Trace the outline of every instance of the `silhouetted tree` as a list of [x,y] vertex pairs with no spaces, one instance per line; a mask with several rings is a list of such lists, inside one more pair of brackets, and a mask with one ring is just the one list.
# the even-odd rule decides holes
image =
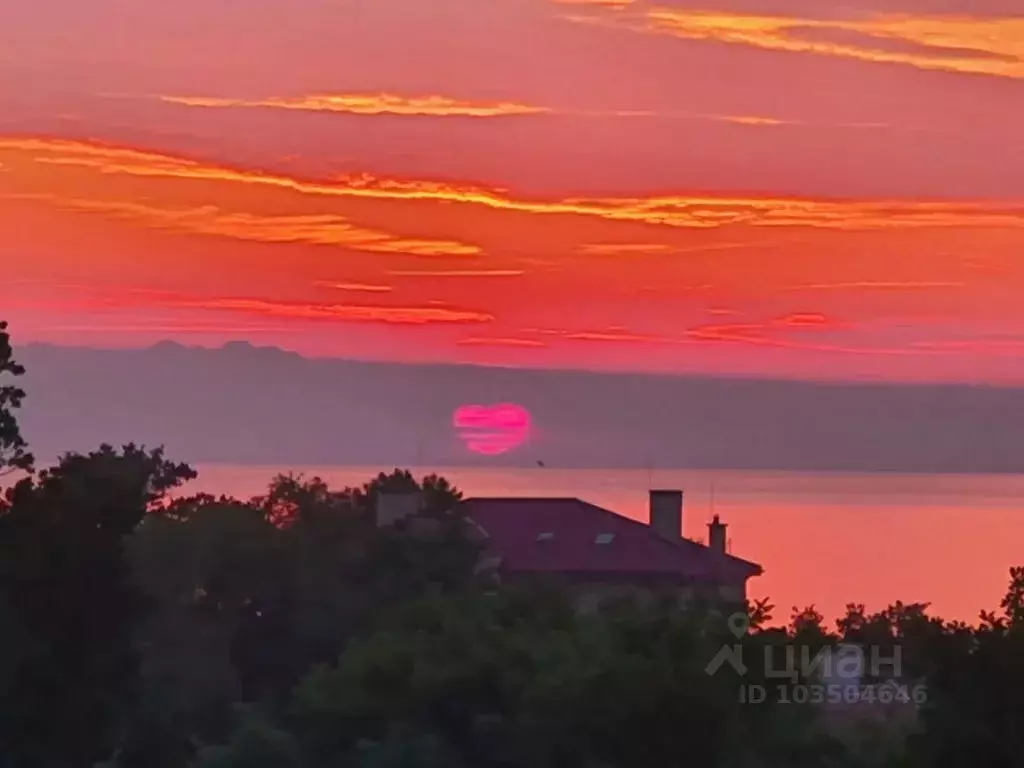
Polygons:
[[244,720],[242,725],[232,734],[229,744],[209,746],[200,750],[195,761],[191,765],[195,768],[307,768],[300,758],[300,754],[294,738],[290,733],[269,723],[257,712]]
[[[224,747],[205,751],[201,768],[256,768],[264,764],[252,748],[254,734],[288,756],[281,764],[317,768],[340,765],[429,768],[597,768],[661,768],[665,766],[825,766],[838,747],[828,740],[807,708],[768,702],[763,706],[744,706],[737,697],[739,678],[707,673],[706,665],[721,643],[736,640],[718,617],[680,610],[669,601],[643,605],[623,600],[594,614],[580,615],[561,591],[519,587],[488,595],[433,595],[400,604],[380,615],[373,631],[361,633],[344,650],[337,664],[314,669],[295,691],[278,721],[267,723],[261,714],[253,715]],[[748,636],[743,642],[757,645],[762,639]]]
[[290,588],[281,531],[266,520],[261,508],[229,498],[200,495],[177,500],[145,518],[128,542],[128,553],[136,581],[157,607],[137,633],[142,655],[139,702],[132,713],[118,759],[120,768],[178,768],[192,758],[197,743],[225,737],[233,723],[234,704],[264,694],[246,688],[251,678],[273,679],[275,669],[289,668],[288,643],[281,643],[272,656],[266,650],[255,661],[246,653],[250,646],[274,648],[276,638],[270,637],[263,623],[279,628],[288,612],[279,605]]
[[160,506],[167,491],[195,475],[188,466],[165,461],[161,450],[148,451],[130,444],[119,452],[107,445],[88,455],[68,454],[53,468],[15,484],[0,502],[0,603],[16,633],[1,639],[18,660],[0,693],[0,744],[15,768],[83,768],[108,755],[118,740],[123,717],[134,699],[137,663],[133,635],[148,603],[131,578],[122,543],[149,511]]
[[0,476],[17,469],[31,471],[34,460],[22,435],[14,412],[21,406],[25,392],[16,386],[7,382],[7,377],[17,377],[23,375],[24,369],[14,359],[6,322],[0,321]]
[[[401,600],[413,598],[430,589],[449,591],[473,587],[480,549],[465,518],[450,512],[462,494],[443,479],[430,475],[418,482],[408,471],[396,470],[389,474],[382,473],[360,487],[332,491],[318,478],[278,477],[265,497],[257,501],[269,510],[287,509],[292,523],[286,530],[296,587],[292,622],[302,647],[293,651],[302,661],[299,672],[304,673],[312,664],[334,662],[350,636],[383,608]],[[420,492],[425,505],[415,518],[395,527],[379,528],[374,514],[380,492]],[[427,523],[426,529],[416,524]]]
[[306,479],[303,475],[281,474],[272,479],[266,494],[252,499],[252,503],[262,509],[268,522],[279,527],[287,527],[301,521],[309,523],[312,518],[322,519],[329,517],[336,520],[342,518],[353,522],[353,498],[351,489],[333,491],[319,476]]
[[979,626],[971,627],[959,622],[945,624],[929,645],[930,665],[927,682],[927,700],[922,708],[923,733],[912,741],[914,764],[931,768],[952,768],[968,764],[1005,768],[1020,766],[1024,747],[1024,699],[1020,693],[1024,688],[1024,625],[1022,603],[1024,592],[1024,568],[1012,568],[1009,584],[1001,605],[1003,615],[982,611]]
[[[459,493],[441,478],[426,477],[421,485],[408,472],[396,471],[355,488],[331,489],[322,479],[291,475],[275,476],[266,493],[247,502],[203,494],[175,500],[149,514],[131,538],[129,552],[138,583],[159,607],[141,630],[143,700],[135,709],[118,761],[119,768],[175,768],[192,755],[196,744],[226,739],[225,723],[231,725],[234,702],[262,703],[276,710],[315,665],[336,662],[346,645],[366,630],[387,607],[434,589],[448,592],[472,587],[478,546],[467,538],[465,520],[449,513]],[[380,487],[393,491],[419,490],[429,502],[416,518],[431,523],[425,533],[418,525],[378,528],[374,508]],[[244,736],[246,744],[263,732],[256,726]],[[223,754],[206,751],[203,761]]]

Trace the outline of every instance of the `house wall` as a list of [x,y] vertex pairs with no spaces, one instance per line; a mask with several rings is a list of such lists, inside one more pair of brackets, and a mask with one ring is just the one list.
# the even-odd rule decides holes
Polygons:
[[592,581],[573,585],[573,591],[577,604],[581,611],[594,611],[601,605],[620,599],[631,598],[648,604],[654,600],[668,596],[677,599],[680,608],[692,603],[696,597],[700,597],[711,602],[742,602],[745,598],[745,585],[707,585],[644,586]]
[[[591,612],[598,609],[601,605],[625,599],[633,599],[642,604],[650,604],[663,590],[656,590],[648,587],[594,582],[574,585],[572,590],[578,609],[584,612]],[[684,591],[688,588],[682,587],[679,591]]]
[[[602,604],[628,598],[648,603],[667,596],[675,598],[681,607],[697,599],[710,603],[724,602],[732,604],[744,602],[746,597],[746,583],[723,584],[705,583],[688,583],[679,579],[669,580],[659,575],[636,575],[632,577],[625,574],[563,574],[557,573],[537,574],[511,571],[501,567],[498,583],[522,583],[547,584],[568,590],[580,610],[592,611]],[[501,562],[495,558],[494,563]]]
[[746,581],[740,584],[722,585],[718,586],[718,597],[722,600],[728,602],[746,602]]

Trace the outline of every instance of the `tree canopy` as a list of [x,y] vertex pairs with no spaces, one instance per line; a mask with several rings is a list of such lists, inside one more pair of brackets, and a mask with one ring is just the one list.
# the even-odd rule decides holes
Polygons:
[[13,383],[14,379],[24,374],[24,368],[15,361],[6,322],[0,321],[0,476],[12,470],[31,470],[35,461],[22,435],[15,411],[21,407],[25,392]]

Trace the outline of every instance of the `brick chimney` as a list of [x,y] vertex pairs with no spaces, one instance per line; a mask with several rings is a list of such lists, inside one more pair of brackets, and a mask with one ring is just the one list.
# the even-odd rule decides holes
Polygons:
[[649,490],[649,524],[652,530],[660,536],[670,541],[677,541],[682,538],[682,522],[683,490]]
[[724,554],[727,552],[727,524],[721,522],[719,516],[716,514],[708,525],[708,545],[710,549],[716,552]]

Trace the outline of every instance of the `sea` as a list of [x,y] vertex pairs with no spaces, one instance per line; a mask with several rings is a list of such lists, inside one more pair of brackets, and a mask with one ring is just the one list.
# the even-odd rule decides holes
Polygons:
[[[706,524],[715,513],[728,525],[730,553],[761,564],[765,573],[749,582],[750,597],[768,599],[776,623],[785,623],[794,611],[813,606],[830,621],[845,613],[847,604],[863,604],[871,612],[896,602],[929,604],[932,615],[975,623],[981,610],[998,610],[1013,565],[1024,565],[1024,475],[936,475],[595,469],[422,467],[409,469],[418,477],[432,473],[444,476],[467,496],[573,496],[645,522],[649,488],[684,490],[684,535],[706,540]],[[337,488],[361,484],[389,467],[274,467],[210,464],[196,466],[200,476],[184,490],[247,497],[262,493],[276,474],[289,473],[320,478]]]

